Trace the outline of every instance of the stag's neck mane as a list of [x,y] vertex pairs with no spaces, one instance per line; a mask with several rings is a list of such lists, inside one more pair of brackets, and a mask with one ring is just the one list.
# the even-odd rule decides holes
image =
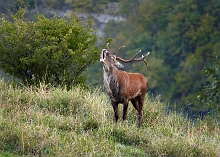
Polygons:
[[112,67],[108,70],[110,71],[105,71],[104,69],[104,85],[106,89],[107,93],[110,97],[110,98],[112,101],[116,101],[117,97],[118,99],[119,93],[119,85],[117,79],[118,81],[118,73],[120,73],[120,72],[115,66],[113,67]]

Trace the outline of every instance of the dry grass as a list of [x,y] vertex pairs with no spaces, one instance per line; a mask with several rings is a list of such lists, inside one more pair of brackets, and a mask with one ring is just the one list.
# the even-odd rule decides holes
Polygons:
[[43,84],[38,88],[24,88],[14,87],[3,80],[0,80],[0,156],[118,156],[177,156],[220,156],[220,129],[216,120],[208,118],[202,121],[199,119],[195,125],[180,115],[174,113],[166,114],[164,104],[160,102],[159,98],[151,98],[147,97],[144,108],[144,115],[143,128],[139,130],[137,127],[137,113],[130,104],[129,108],[128,119],[125,124],[120,120],[118,125],[113,124],[113,110],[106,95],[98,89],[87,90],[80,87],[75,87],[68,92],[64,89],[51,87]]

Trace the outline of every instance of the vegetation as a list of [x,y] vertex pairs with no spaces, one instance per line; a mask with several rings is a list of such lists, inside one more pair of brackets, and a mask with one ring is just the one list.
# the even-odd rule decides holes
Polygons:
[[147,96],[144,108],[144,115],[143,128],[139,130],[137,127],[137,112],[130,106],[128,115],[128,119],[126,123],[120,122],[116,126],[113,121],[113,110],[108,100],[107,96],[98,89],[85,90],[81,87],[75,87],[68,91],[61,88],[56,88],[42,84],[39,88],[31,87],[24,88],[16,87],[2,80],[0,82],[0,156],[33,156],[31,155],[47,156],[140,156],[219,156],[220,152],[219,137],[220,129],[218,123],[214,120],[207,117],[204,121],[198,120],[197,123],[193,123],[182,116],[174,113],[167,112],[165,104],[161,103],[159,97],[153,98]]
[[205,102],[211,107],[218,110],[219,114],[220,112],[220,63],[219,56],[216,56],[215,60],[214,61],[214,65],[213,65],[209,67],[204,67],[204,73],[208,76],[206,77],[211,77],[212,83],[205,86],[203,90],[198,96],[199,99]]
[[75,85],[80,83],[85,84],[85,79],[81,74],[85,71],[87,67],[94,63],[97,59],[99,55],[99,51],[96,45],[95,45],[98,39],[96,32],[92,27],[91,20],[85,27],[77,16],[72,15],[68,18],[62,18],[55,16],[52,18],[47,18],[41,14],[36,15],[36,22],[27,20],[25,17],[26,13],[24,9],[20,9],[16,14],[9,17],[3,17],[0,22],[0,66],[4,71],[6,73],[16,78],[21,80],[23,84],[30,85],[39,84],[39,82],[45,82],[46,84],[50,83],[54,85],[65,85],[69,88],[71,85]]

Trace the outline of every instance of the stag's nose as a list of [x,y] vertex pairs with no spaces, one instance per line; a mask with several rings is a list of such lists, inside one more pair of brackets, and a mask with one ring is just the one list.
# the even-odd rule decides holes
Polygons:
[[104,63],[104,59],[100,58],[100,62],[103,63]]

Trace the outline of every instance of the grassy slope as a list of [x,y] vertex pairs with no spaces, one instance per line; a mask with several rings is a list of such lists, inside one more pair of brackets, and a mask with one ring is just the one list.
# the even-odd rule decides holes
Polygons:
[[[168,115],[165,114],[164,105],[156,98],[151,99],[147,97],[144,110],[144,120],[143,129],[137,130],[137,114],[131,105],[129,106],[128,121],[124,124],[121,120],[117,126],[113,122],[113,110],[106,95],[97,89],[88,91],[78,87],[76,87],[69,91],[64,90],[43,85],[39,88],[34,89],[32,88],[20,89],[8,84],[3,80],[0,80],[0,156],[100,156],[193,156],[220,156],[220,130],[216,122],[210,119],[200,121],[195,125],[181,116],[173,113]],[[122,111],[122,104],[119,109]]]

